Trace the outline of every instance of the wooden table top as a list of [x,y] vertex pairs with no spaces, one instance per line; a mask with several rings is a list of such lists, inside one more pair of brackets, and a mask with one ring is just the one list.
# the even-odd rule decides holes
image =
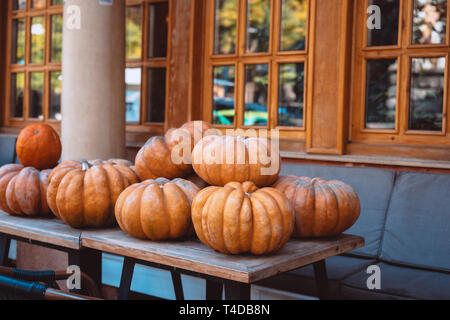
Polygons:
[[198,240],[155,242],[137,239],[130,236],[118,229],[109,229],[105,230],[82,231],[82,246],[109,253],[173,267],[245,283],[251,283],[268,278],[277,274],[288,271],[364,246],[364,238],[357,236],[343,234],[335,238],[315,240],[302,240],[292,239],[279,251],[271,255],[265,256],[237,255],[228,255],[217,252],[203,244]]
[[50,244],[66,248],[77,249],[81,249],[81,230],[73,229],[60,220],[55,218],[37,218],[12,216],[0,210],[0,233],[8,234],[14,236]]

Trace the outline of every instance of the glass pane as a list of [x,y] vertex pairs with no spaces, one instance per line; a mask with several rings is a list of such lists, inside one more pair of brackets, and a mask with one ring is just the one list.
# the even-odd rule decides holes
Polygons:
[[29,98],[30,102],[29,107],[29,117],[38,119],[43,120],[43,99],[44,77],[44,72],[31,72],[30,75],[30,87]]
[[25,19],[14,19],[12,25],[12,63],[15,64],[19,64],[23,65],[25,63],[24,58],[25,60]]
[[39,16],[37,17],[32,17],[31,22],[31,63],[44,63],[44,59],[45,37],[45,33],[44,16]]
[[51,5],[63,5],[65,1],[66,0],[52,0],[51,3]]
[[214,50],[214,54],[231,54],[235,53],[236,45],[236,30],[238,11],[238,0],[215,0],[215,17]]
[[246,52],[268,52],[269,48],[270,34],[270,21],[271,17],[270,8],[270,0],[247,0],[247,27],[246,48]]
[[163,123],[165,119],[165,99],[166,77],[166,72],[165,68],[156,68],[152,69],[148,69],[147,102],[147,114],[146,121],[148,122]]
[[32,0],[31,3],[31,7],[34,8],[45,8],[46,0]]
[[267,125],[268,114],[267,110],[268,100],[268,64],[258,64],[254,65],[245,65],[245,100],[244,121],[244,125],[248,126],[255,125],[259,125],[263,126]]
[[51,61],[54,62],[61,62],[62,58],[62,36],[63,24],[62,26],[63,20],[62,15],[52,15],[51,18]]
[[281,25],[281,30],[280,51],[289,51],[304,50],[305,48],[306,35],[307,31],[308,7],[308,0],[282,0]]
[[158,3],[150,4],[149,9],[149,30],[148,53],[148,58],[159,57],[166,57],[167,55],[168,23],[167,25],[168,9],[168,2]]
[[397,86],[397,71],[398,67],[396,59],[381,59],[377,60],[367,60],[367,66],[366,89],[366,102],[365,127],[369,129],[395,129]]
[[126,9],[126,59],[140,59],[142,52],[142,6],[128,6]]
[[141,86],[141,68],[127,68],[125,71],[126,93],[126,122],[140,122],[140,108]]
[[23,117],[23,103],[24,99],[25,77],[25,73],[12,73],[11,76],[11,83],[10,114],[11,118],[19,118]]
[[62,120],[61,113],[61,103],[62,81],[62,74],[59,70],[58,72],[50,72],[50,103],[49,118],[51,119]]
[[413,25],[412,44],[438,44],[445,43],[447,19],[447,0],[435,0],[431,1],[419,0],[414,1]]
[[414,130],[442,131],[443,109],[443,100],[444,94],[446,59],[442,57],[440,58],[415,58],[411,59],[411,82],[410,105],[410,110],[409,129]]
[[213,88],[213,124],[230,125],[234,124],[235,110],[235,66],[217,66],[213,68],[214,83]]
[[279,87],[278,110],[278,126],[288,126],[303,127],[304,90],[304,63],[297,63],[293,64],[280,64],[279,69]]
[[13,10],[25,10],[26,8],[26,0],[13,0]]
[[[367,46],[382,46],[397,45],[398,41],[399,20],[400,0],[370,0],[370,5],[374,5],[380,7],[380,21],[381,25],[379,29],[375,26],[368,28],[367,41]],[[375,12],[368,15],[368,25],[372,26],[372,17],[376,18]]]

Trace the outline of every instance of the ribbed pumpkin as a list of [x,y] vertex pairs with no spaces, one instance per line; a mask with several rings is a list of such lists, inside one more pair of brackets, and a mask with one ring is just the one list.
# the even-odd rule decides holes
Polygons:
[[0,209],[12,215],[27,216],[50,216],[51,212],[47,204],[46,195],[48,184],[48,177],[51,171],[49,169],[41,171],[31,167],[26,167],[16,164],[10,164],[0,167]]
[[49,125],[41,123],[37,123],[26,126],[20,133],[16,143],[16,152],[20,163],[26,167],[33,167],[39,170],[54,168],[60,158],[62,149],[60,139],[58,133]]
[[130,186],[119,196],[115,208],[115,214],[119,225],[123,231],[137,238],[159,241],[171,239],[176,239],[192,233],[191,210],[191,205],[193,198],[200,189],[194,183],[180,178],[175,179],[171,181],[164,178],[159,178],[155,180],[147,180],[141,183]]
[[[212,185],[223,186],[229,182],[235,181],[240,182],[251,181],[258,186],[269,186],[275,182],[278,176],[280,170],[281,160],[279,153],[275,154],[271,154],[271,149],[270,140],[257,138],[246,138],[230,136],[207,136],[197,143],[192,153],[193,167],[196,173],[205,181]],[[262,160],[267,161],[264,164]]]
[[71,226],[76,228],[87,227],[99,227],[110,226],[115,223],[114,210],[115,203],[121,192],[129,186],[139,182],[137,175],[128,166],[118,165],[112,163],[98,164],[93,165],[86,161],[66,161],[59,164],[51,173],[49,177],[49,184],[47,192],[47,198],[48,204],[55,215]]
[[[201,137],[204,132],[213,126],[209,123],[201,121],[193,121],[185,124],[181,127],[177,129],[172,129],[168,130],[164,137],[158,136],[150,138],[137,154],[135,161],[136,171],[142,180],[155,179],[161,177],[169,179],[185,177],[192,171],[191,158],[191,152],[195,143],[194,138],[197,136]],[[176,153],[177,149],[173,149],[178,147],[180,142],[187,142],[190,141],[191,148],[189,153],[185,154],[183,149],[178,150],[178,155],[181,162],[175,163],[172,159],[172,150]]]
[[307,238],[335,236],[340,234],[352,226],[357,220],[360,214],[360,202],[357,194],[352,187],[342,181],[334,180],[328,181],[318,178],[311,179],[307,177],[285,176],[281,176],[274,185],[273,187],[284,193],[291,203],[295,213],[295,217],[296,221],[295,225],[294,236],[302,238]]
[[267,254],[279,250],[290,239],[294,225],[294,216],[289,202],[285,196],[276,189],[268,187],[259,189],[251,182],[240,183],[232,182],[223,187],[210,186],[200,191],[194,199],[192,206],[192,218],[196,234],[203,243],[220,252],[230,254],[251,253],[257,255]]

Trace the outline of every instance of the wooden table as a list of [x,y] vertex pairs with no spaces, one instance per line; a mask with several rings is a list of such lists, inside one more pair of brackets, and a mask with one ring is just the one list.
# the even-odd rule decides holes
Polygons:
[[364,238],[351,235],[343,235],[331,239],[311,240],[291,240],[278,252],[268,256],[234,255],[226,255],[213,250],[194,239],[183,241],[155,242],[136,239],[124,233],[118,229],[110,229],[106,230],[84,231],[81,238],[82,247],[122,256],[124,257],[124,263],[119,291],[119,299],[128,299],[134,268],[136,263],[171,271],[176,298],[183,299],[180,273],[192,275],[205,278],[207,282],[206,293],[207,299],[222,299],[222,287],[225,286],[225,299],[250,299],[250,285],[260,280],[266,279],[281,273],[299,268],[313,263],[319,292],[319,298],[328,298],[328,291],[325,259],[364,246]]
[[89,275],[99,284],[101,280],[101,252],[87,248],[82,248],[81,243],[81,230],[74,229],[55,218],[32,218],[11,216],[4,212],[0,211],[0,265],[5,265],[8,255],[11,240],[16,240],[66,252],[68,253],[68,265],[75,265],[79,266],[81,270]]

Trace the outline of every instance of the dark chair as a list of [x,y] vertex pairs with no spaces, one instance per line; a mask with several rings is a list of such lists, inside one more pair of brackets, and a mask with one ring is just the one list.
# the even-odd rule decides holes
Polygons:
[[16,136],[6,135],[0,135],[0,166],[2,166],[6,164],[15,163],[16,161],[16,150],[15,146],[16,146],[17,137]]
[[0,299],[48,299],[53,300],[70,299],[101,299],[100,291],[97,285],[89,276],[82,272],[80,274],[82,287],[88,296],[82,296],[77,294],[65,293],[60,290],[56,280],[67,280],[72,274],[65,271],[28,271],[0,266]]

